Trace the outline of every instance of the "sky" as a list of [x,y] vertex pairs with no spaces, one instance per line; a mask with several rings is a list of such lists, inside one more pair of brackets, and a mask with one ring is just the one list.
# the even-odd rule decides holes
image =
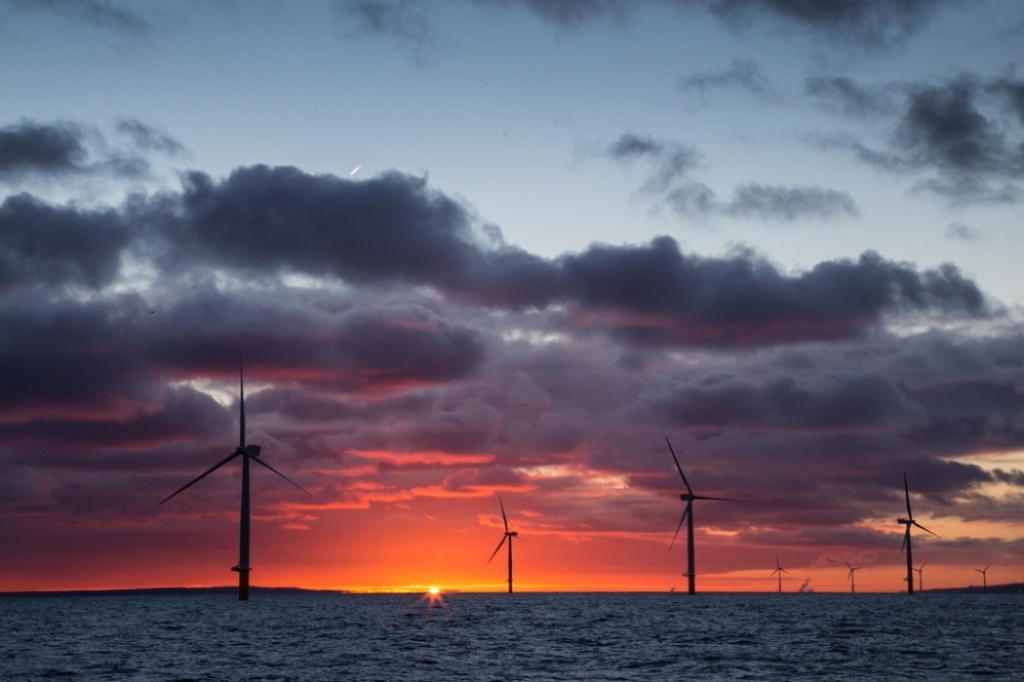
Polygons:
[[504,561],[486,562],[504,533],[499,497],[516,532],[515,581],[518,590],[684,590],[685,528],[670,550],[685,491],[666,444],[669,438],[694,493],[742,501],[694,503],[697,590],[774,591],[777,561],[788,591],[847,591],[849,562],[859,591],[904,591],[904,474],[917,522],[912,544],[925,589],[981,584],[980,567],[993,584],[1024,582],[1024,281],[1020,276],[1024,173],[1024,10],[1016,0],[393,0],[161,2],[119,0],[0,0],[0,418],[0,591],[230,585],[236,580],[240,468],[235,460],[163,505],[158,502],[232,452],[239,433],[239,357],[244,358],[248,442],[262,445],[262,459],[312,493],[308,497],[260,466],[253,471],[252,584],[366,591],[506,590]]

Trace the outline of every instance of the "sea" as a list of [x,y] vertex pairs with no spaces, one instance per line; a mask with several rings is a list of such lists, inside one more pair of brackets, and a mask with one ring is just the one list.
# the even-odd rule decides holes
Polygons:
[[1024,595],[923,593],[912,596],[891,594],[756,594],[598,593],[442,594],[434,598],[421,594],[254,593],[249,602],[239,602],[231,593],[13,596],[0,597],[0,678],[4,680],[261,681],[434,680],[500,681],[529,680],[1024,680]]

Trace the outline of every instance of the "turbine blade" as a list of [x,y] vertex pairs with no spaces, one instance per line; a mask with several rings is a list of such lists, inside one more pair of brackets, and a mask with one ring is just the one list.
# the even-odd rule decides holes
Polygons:
[[912,520],[912,515],[910,502],[909,497],[909,491],[906,473],[904,472],[905,493],[908,518]]
[[907,524],[907,528],[905,533],[901,547],[901,555],[904,551],[906,546],[909,541],[910,535],[910,524]]
[[687,480],[670,442],[666,436],[666,441],[669,447],[671,454],[679,472],[688,492],[691,496],[693,495],[692,490]]
[[509,531],[507,517],[501,499],[499,495],[499,503],[504,523],[505,531],[507,534]]
[[251,461],[255,462],[267,468],[303,492],[312,497],[311,493],[306,490],[283,474],[261,459],[257,457],[247,454]]
[[844,563],[847,565],[851,572],[853,571],[853,567],[850,565],[848,561],[844,559]]
[[180,488],[159,502],[159,505],[161,505],[178,494],[194,484],[208,475],[228,462],[232,459],[240,454],[237,450],[225,458],[202,474]]
[[678,535],[681,528],[687,517],[690,512],[690,504],[688,504],[683,513],[672,540],[670,544],[669,551],[670,551]]
[[[917,522],[911,519],[911,523],[915,526],[922,529],[936,537],[941,537],[937,535],[937,534],[930,530],[926,528]],[[908,526],[908,534],[909,532],[909,524]]]
[[495,550],[490,557],[487,562],[488,564],[491,562],[503,545],[508,537],[504,535],[501,541]]

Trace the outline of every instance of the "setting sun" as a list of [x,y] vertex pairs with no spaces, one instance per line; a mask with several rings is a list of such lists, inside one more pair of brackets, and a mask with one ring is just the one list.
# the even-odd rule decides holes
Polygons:
[[440,594],[440,589],[437,587],[431,587],[428,589],[428,593],[432,596],[436,596]]

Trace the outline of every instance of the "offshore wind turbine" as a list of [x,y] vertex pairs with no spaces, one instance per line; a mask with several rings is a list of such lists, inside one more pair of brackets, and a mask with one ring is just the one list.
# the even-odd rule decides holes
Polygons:
[[513,570],[512,539],[518,537],[518,532],[509,530],[507,518],[500,496],[499,497],[499,503],[501,510],[505,529],[503,537],[501,541],[489,559],[487,563],[491,562],[507,539],[508,542],[508,591],[511,595],[513,591]]
[[782,573],[789,573],[785,569],[781,567],[778,556],[777,555],[776,568],[770,575],[774,575],[778,574],[778,593],[782,593]]
[[844,561],[849,569],[848,579],[851,583],[851,593],[855,593],[855,571],[863,567],[854,567],[850,565],[848,561],[844,560]]
[[975,568],[974,570],[982,574],[983,578],[983,593],[987,593],[987,571],[992,564],[988,564],[984,569],[979,569]]
[[670,551],[684,522],[687,522],[687,546],[688,556],[687,571],[684,575],[688,578],[688,594],[695,594],[695,570],[693,520],[693,513],[692,509],[694,500],[737,501],[732,499],[695,495],[687,480],[670,442],[667,437],[665,438],[678,471],[686,488],[687,492],[680,495],[680,499],[687,503],[669,548]]
[[919,580],[918,583],[919,587],[918,588],[920,592],[923,592],[923,570],[927,563],[926,561],[920,568],[915,568],[914,571],[918,573]]
[[240,413],[239,444],[234,452],[199,476],[180,488],[160,502],[161,505],[238,456],[242,458],[242,476],[239,563],[230,569],[239,573],[239,587],[238,594],[239,600],[248,600],[249,591],[250,553],[250,500],[249,467],[250,461],[262,465],[308,495],[310,493],[259,458],[261,447],[257,445],[247,445],[245,441],[246,426],[244,404],[244,383],[241,362],[240,360]]
[[913,581],[912,550],[911,543],[911,527],[916,526],[937,537],[938,535],[921,525],[913,519],[909,497],[909,491],[906,474],[904,472],[905,494],[907,513],[907,518],[903,518],[897,519],[897,522],[906,526],[901,552],[905,547],[907,559],[907,573],[908,595],[914,595]]

